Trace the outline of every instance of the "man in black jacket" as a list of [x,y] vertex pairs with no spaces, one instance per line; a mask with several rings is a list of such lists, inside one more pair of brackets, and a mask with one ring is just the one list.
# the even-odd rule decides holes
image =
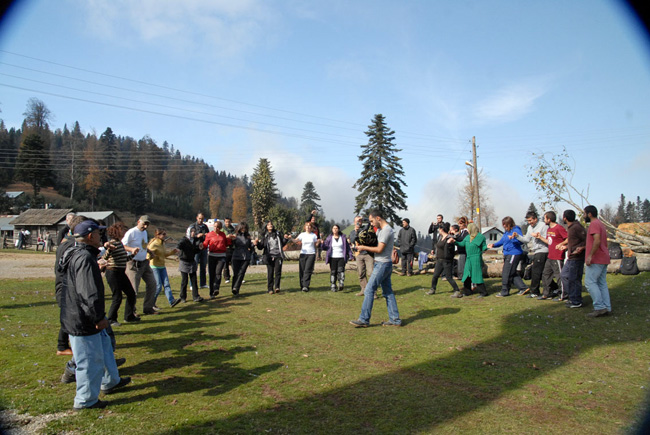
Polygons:
[[399,230],[397,243],[399,247],[402,258],[402,272],[397,274],[402,275],[412,276],[413,272],[413,267],[414,249],[417,242],[417,236],[415,230],[410,225],[410,221],[407,217],[402,220],[402,228]]
[[88,408],[103,408],[107,404],[99,399],[100,388],[107,395],[130,382],[130,377],[120,378],[113,354],[113,349],[110,338],[106,330],[109,326],[104,307],[104,287],[100,270],[97,261],[101,239],[99,230],[105,228],[90,219],[77,224],[73,229],[76,245],[64,251],[57,266],[58,271],[61,275],[61,311],[60,318],[62,329],[69,334],[70,341],[76,364],[76,395],[74,401],[74,410],[82,410]]
[[197,241],[200,242],[201,249],[199,251],[195,256],[195,261],[199,270],[199,282],[200,288],[207,288],[206,269],[208,261],[208,251],[202,247],[205,237],[209,232],[209,228],[204,222],[204,216],[202,212],[199,212],[194,223],[189,226],[186,231],[186,237],[190,238],[190,231],[194,230],[194,236],[191,238],[193,243]]

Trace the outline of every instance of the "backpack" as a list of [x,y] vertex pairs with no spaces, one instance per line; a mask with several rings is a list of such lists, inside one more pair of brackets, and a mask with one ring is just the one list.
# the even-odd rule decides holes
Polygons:
[[633,257],[626,257],[622,258],[620,268],[620,273],[624,275],[635,275],[639,274],[639,269],[637,263],[637,259],[634,255]]

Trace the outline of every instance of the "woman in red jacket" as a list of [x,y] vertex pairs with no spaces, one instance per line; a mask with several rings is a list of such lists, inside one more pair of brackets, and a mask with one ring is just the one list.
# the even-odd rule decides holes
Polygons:
[[216,220],[213,232],[208,233],[203,244],[208,250],[208,265],[209,279],[210,299],[215,299],[219,292],[222,273],[226,264],[226,249],[232,242],[222,230],[222,223]]

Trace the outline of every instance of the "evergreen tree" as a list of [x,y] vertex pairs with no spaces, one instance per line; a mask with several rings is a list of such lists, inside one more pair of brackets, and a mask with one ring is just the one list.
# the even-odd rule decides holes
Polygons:
[[626,205],[625,196],[621,193],[620,199],[615,217],[615,221],[614,224],[617,225],[626,222],[625,213],[626,215]]
[[303,191],[301,196],[300,211],[306,215],[309,215],[313,210],[317,210],[317,211],[321,209],[320,204],[316,201],[320,201],[321,199],[318,193],[316,192],[314,184],[310,181],[307,181],[304,186]]
[[147,200],[147,191],[145,183],[145,179],[139,159],[133,159],[129,166],[126,180],[127,202],[129,210],[137,216],[144,212]]
[[641,217],[643,222],[650,222],[650,201],[646,198],[643,202],[642,206],[642,210]]
[[32,184],[34,197],[34,201],[39,193],[41,187],[51,183],[51,172],[49,155],[43,138],[37,133],[30,133],[25,138],[20,147],[16,163],[16,170],[15,175],[18,180],[26,181]]
[[538,210],[533,202],[531,202],[528,208],[527,213],[532,212],[539,216]]
[[396,211],[401,210],[407,210],[406,195],[401,188],[406,185],[402,178],[404,172],[400,162],[401,158],[396,155],[402,149],[396,149],[394,142],[394,132],[387,127],[384,116],[378,113],[365,133],[369,139],[368,144],[361,146],[362,150],[359,160],[363,162],[363,169],[360,177],[353,186],[360,192],[356,197],[355,215],[363,210],[367,212],[373,209],[378,209],[383,212],[385,219],[393,223],[401,221]]
[[631,222],[635,222],[637,221],[636,216],[636,210],[635,206],[633,202],[629,201],[626,206],[625,211],[625,221],[623,221],[627,223]]
[[257,167],[255,168],[251,178],[252,186],[251,198],[253,219],[256,228],[261,228],[269,218],[269,213],[271,209],[275,204],[278,196],[274,175],[269,162],[267,158],[260,158]]

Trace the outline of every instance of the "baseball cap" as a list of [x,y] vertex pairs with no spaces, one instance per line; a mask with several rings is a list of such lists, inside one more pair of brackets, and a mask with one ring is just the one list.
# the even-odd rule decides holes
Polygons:
[[142,215],[139,219],[139,221],[142,221],[144,223],[150,223],[149,216],[147,215]]
[[85,220],[75,226],[74,231],[74,237],[84,237],[91,233],[95,230],[100,229],[105,229],[107,226],[102,226],[91,220]]

